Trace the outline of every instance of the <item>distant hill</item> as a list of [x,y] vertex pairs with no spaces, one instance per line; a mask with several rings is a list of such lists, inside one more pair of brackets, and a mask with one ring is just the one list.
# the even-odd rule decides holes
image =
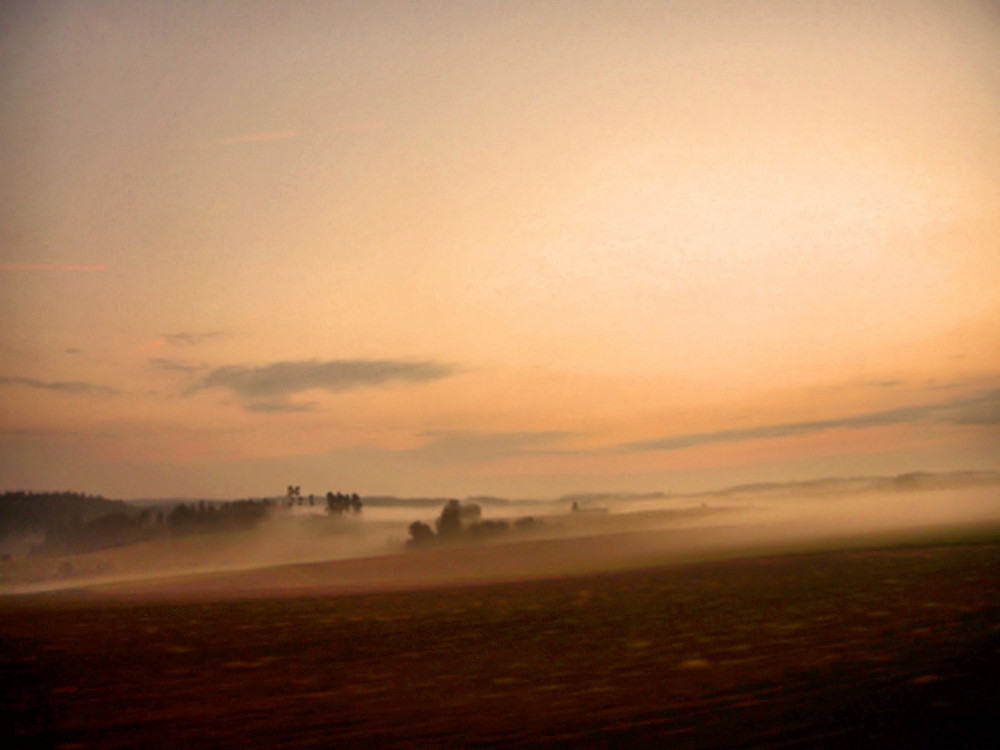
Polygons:
[[571,503],[575,502],[581,504],[624,500],[628,501],[641,500],[656,500],[683,496],[658,491],[642,493],[630,492],[607,492],[577,493],[560,496],[557,502],[564,503]]
[[71,554],[127,545],[164,537],[249,529],[267,517],[276,504],[266,500],[175,503],[158,508],[138,507],[125,502],[71,492],[8,492],[0,496],[0,552],[4,557],[30,555]]
[[[391,507],[440,508],[453,498],[443,497],[420,497],[404,498],[393,496],[368,496],[361,499],[366,507]],[[509,505],[509,499],[490,496],[467,497],[465,501],[483,505]]]
[[849,494],[860,492],[881,491],[907,491],[956,489],[1000,484],[1000,472],[988,471],[961,471],[941,473],[915,472],[891,476],[836,477],[783,483],[764,483],[740,485],[720,490],[697,493],[693,496],[713,496],[768,495],[777,496]]
[[908,491],[956,489],[1000,484],[1000,471],[960,471],[939,473],[915,472],[890,476],[832,477],[809,480],[782,482],[765,482],[730,486],[726,488],[684,493],[656,492],[644,493],[618,492],[577,493],[560,497],[558,502],[597,503],[611,503],[658,499],[738,498],[742,496],[759,496],[786,497],[851,494],[860,492],[883,491]]

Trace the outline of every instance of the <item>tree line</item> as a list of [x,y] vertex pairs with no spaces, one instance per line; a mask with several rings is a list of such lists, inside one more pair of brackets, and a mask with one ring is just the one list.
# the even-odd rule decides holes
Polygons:
[[[0,537],[41,539],[31,547],[31,554],[73,554],[164,538],[194,534],[251,530],[281,508],[306,502],[298,487],[289,486],[284,501],[267,498],[220,502],[202,501],[182,502],[159,508],[138,508],[124,502],[78,492],[53,492],[9,491],[0,496]],[[358,493],[327,492],[325,499],[327,514],[361,513],[363,504]],[[309,495],[309,505],[316,505],[316,497]]]
[[111,547],[118,547],[145,541],[192,534],[244,530],[250,529],[266,518],[273,506],[272,500],[243,500],[216,504],[205,501],[175,504],[167,510],[146,508],[141,510],[130,508],[84,521],[71,517],[67,522],[51,521],[44,526],[44,540],[33,549],[36,554],[62,554],[88,552]]

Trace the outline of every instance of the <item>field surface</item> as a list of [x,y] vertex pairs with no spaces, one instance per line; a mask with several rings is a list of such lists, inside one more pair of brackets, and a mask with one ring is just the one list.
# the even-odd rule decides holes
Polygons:
[[705,562],[497,583],[440,586],[434,589],[333,595],[318,588],[274,596],[190,594],[175,584],[167,597],[122,591],[50,593],[0,599],[0,656],[3,747],[125,748],[130,747],[747,747],[1000,748],[1000,544],[980,543],[820,552]]

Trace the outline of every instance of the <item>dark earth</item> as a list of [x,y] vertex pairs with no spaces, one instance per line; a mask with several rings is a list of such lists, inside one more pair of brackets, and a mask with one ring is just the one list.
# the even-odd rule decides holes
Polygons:
[[477,747],[809,747],[1000,748],[1000,544],[982,543],[816,553],[700,563],[542,580],[382,593],[230,598],[115,599],[82,592],[11,597],[0,600],[3,747],[123,748]]

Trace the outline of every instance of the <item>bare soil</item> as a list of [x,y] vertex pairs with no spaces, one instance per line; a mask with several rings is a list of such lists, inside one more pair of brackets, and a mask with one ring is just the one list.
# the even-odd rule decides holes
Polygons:
[[835,747],[1000,748],[1000,544],[982,543],[867,549],[724,560],[490,583],[450,581],[434,589],[338,593],[343,587],[262,585],[255,594],[246,576],[188,588],[177,581],[157,592],[125,587],[0,598],[0,728],[2,747],[122,748],[313,747]]

